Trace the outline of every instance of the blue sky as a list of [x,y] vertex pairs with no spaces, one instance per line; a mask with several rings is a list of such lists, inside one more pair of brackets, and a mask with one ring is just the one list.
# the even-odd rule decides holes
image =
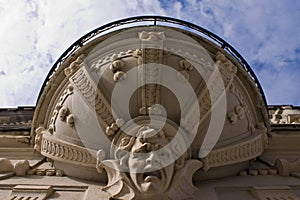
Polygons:
[[0,0],[0,41],[1,45],[0,52],[0,107],[12,107],[30,105],[35,105],[38,94],[43,81],[56,59],[75,41],[86,33],[109,22],[122,18],[139,15],[153,14],[173,17],[192,22],[209,30],[224,39],[240,52],[242,56],[246,59],[256,74],[264,90],[268,104],[285,104],[300,105],[300,1],[296,0],[205,0],[198,1],[194,0],[185,1],[167,0],[80,0],[65,1],[57,0],[45,0],[41,1],[35,0],[12,0],[8,1]]

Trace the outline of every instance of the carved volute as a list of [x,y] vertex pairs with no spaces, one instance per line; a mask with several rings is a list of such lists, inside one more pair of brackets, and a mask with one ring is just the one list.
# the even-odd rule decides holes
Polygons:
[[[193,194],[197,189],[192,181],[197,182],[229,176],[236,174],[248,167],[250,161],[262,154],[267,144],[268,122],[263,97],[255,82],[240,64],[224,50],[203,37],[181,29],[161,26],[141,26],[116,31],[102,36],[84,45],[58,68],[43,91],[38,103],[32,127],[36,150],[51,160],[56,168],[63,171],[65,175],[102,182],[107,185],[101,189],[106,192],[114,199],[152,199],[156,197],[163,199],[177,199],[193,198]],[[219,168],[230,166],[224,173],[218,173]]]

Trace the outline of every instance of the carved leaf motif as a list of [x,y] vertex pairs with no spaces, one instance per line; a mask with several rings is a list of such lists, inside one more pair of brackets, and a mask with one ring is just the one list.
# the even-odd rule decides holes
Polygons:
[[238,122],[238,120],[240,120],[244,119],[245,115],[245,111],[243,107],[239,105],[238,104],[235,108],[235,111],[233,112],[229,112],[227,115],[228,121],[229,119],[230,124],[232,124],[232,125]]
[[197,191],[198,190],[194,185],[192,179],[193,176],[195,172],[203,166],[202,162],[198,160],[187,160],[184,167],[180,169],[175,173],[174,178],[170,187],[169,195],[168,196],[172,199],[193,199],[193,193]]

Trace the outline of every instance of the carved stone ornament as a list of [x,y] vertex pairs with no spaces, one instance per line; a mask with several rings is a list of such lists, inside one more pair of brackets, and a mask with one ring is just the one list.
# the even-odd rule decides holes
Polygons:
[[32,200],[30,199],[38,200],[42,200],[46,199],[52,195],[54,191],[52,186],[42,186],[24,185],[18,185],[14,187],[11,193],[10,198],[12,200],[21,199],[25,199]]
[[90,107],[92,107],[101,118],[107,126],[110,126],[115,121],[111,113],[110,105],[104,97],[100,90],[95,86],[92,79],[89,75],[86,69],[82,68],[81,68],[71,77],[70,81],[85,99]]
[[281,200],[299,200],[299,198],[300,197],[296,196],[291,187],[287,186],[264,186],[266,187],[259,186],[261,187],[256,186],[251,189],[251,192],[255,198],[255,199],[262,200],[268,199]]
[[66,76],[70,76],[79,69],[81,63],[82,64],[84,60],[85,57],[87,57],[83,54],[79,56],[75,61],[71,63],[69,67],[67,67],[64,71]]
[[45,131],[45,128],[40,126],[41,127],[37,128],[35,132],[36,132],[34,143],[34,150],[38,151],[39,153],[41,150],[42,135],[42,131]]
[[165,38],[165,32],[151,32],[143,31],[139,33],[139,39],[141,42],[141,49],[137,49],[134,54],[135,57],[137,57],[139,65],[138,72],[142,86],[140,93],[141,93],[142,102],[142,106],[140,109],[140,114],[144,115],[149,113],[149,111],[154,104],[160,103],[160,85],[156,84],[143,84],[149,81],[150,82],[158,83],[160,78],[160,68],[158,64],[163,64],[163,42]]
[[284,159],[277,159],[276,162],[276,168],[277,168],[280,175],[285,176],[289,176],[293,173],[299,173],[300,171],[300,159],[297,160],[293,162],[290,162]]
[[235,108],[234,112],[229,112],[227,116],[230,123],[230,124],[234,124],[237,123],[238,120],[240,120],[244,119],[245,115],[245,112],[243,107],[239,105],[238,104]]
[[14,167],[12,163],[6,158],[0,158],[0,173],[11,172],[15,171],[14,170]]
[[229,147],[220,148],[212,151],[203,163],[208,167],[205,168],[209,169],[209,167],[214,167],[228,165],[233,163],[240,162],[256,158],[257,157],[264,151],[264,142],[263,137],[262,135],[258,135],[256,136],[251,138],[251,139],[244,142],[240,142],[239,144],[232,145]]
[[[74,89],[72,85],[70,85],[72,84],[68,85],[66,89],[64,90],[62,95],[60,96],[59,100],[56,104],[55,109],[52,114],[50,121],[50,124],[48,128],[49,133],[51,133],[52,134],[55,130],[55,122],[57,119],[59,117],[61,121],[62,121],[66,122],[66,118],[71,114],[68,107],[63,107],[63,105],[66,100],[69,96],[73,94],[73,89]],[[71,124],[68,125],[72,125],[72,122]]]
[[[200,199],[202,180],[212,180],[245,172],[251,161],[263,154],[267,141],[266,137],[267,129],[258,109],[247,87],[248,81],[241,72],[244,68],[222,49],[203,39],[195,36],[186,41],[182,36],[188,37],[195,34],[173,28],[151,27],[135,27],[114,33],[94,42],[88,42],[63,63],[51,79],[52,88],[44,91],[38,105],[38,109],[32,128],[32,138],[34,149],[50,163],[53,168],[42,170],[29,166],[27,160],[14,164],[9,160],[0,160],[0,173],[10,172],[17,176],[28,175],[68,176],[93,182],[96,186],[95,199],[151,200],[188,199]],[[283,161],[277,161],[278,172],[285,174],[297,172],[298,163],[287,164]],[[42,199],[52,194],[52,188],[45,184],[45,188],[32,188],[41,192]],[[21,186],[14,189],[11,195],[21,198],[21,193],[28,188]],[[245,174],[272,174],[274,169],[262,171],[248,170]],[[295,115],[290,115],[291,120],[297,120]],[[219,171],[223,167],[230,170]],[[100,195],[105,193],[105,199]],[[49,95],[49,100],[45,96]]]
[[28,160],[21,160],[17,161],[14,165],[9,159],[5,158],[0,158],[0,174],[3,173],[11,173],[17,176],[22,176],[26,175],[28,170],[30,169],[29,162]]
[[70,144],[60,140],[55,139],[53,136],[46,132],[45,134],[44,132],[41,142],[41,154],[47,157],[52,159],[75,164],[85,166],[92,166],[94,167],[96,163],[96,160],[90,153],[91,150],[89,151],[85,148]]
[[126,78],[126,74],[122,71],[121,70],[124,66],[125,65],[123,61],[121,60],[115,60],[115,62],[114,60],[110,66],[110,68],[114,74],[113,77],[113,79],[115,82]]
[[179,71],[177,76],[179,80],[186,81],[190,80],[189,79],[189,70],[190,72],[193,68],[191,64],[187,61],[186,60],[182,60],[179,62],[179,66],[183,69],[180,71]]
[[108,184],[102,189],[110,194],[112,199],[163,199],[184,199],[193,198],[193,194],[197,189],[192,182],[193,175],[198,169],[202,167],[202,161],[191,159],[190,151],[189,149],[181,156],[175,160],[175,159],[169,164],[165,166],[164,162],[169,159],[173,159],[174,155],[179,153],[181,148],[185,146],[176,142],[176,146],[169,147],[157,154],[155,153],[167,145],[174,136],[175,132],[169,132],[171,128],[164,129],[159,131],[146,125],[141,124],[140,130],[129,130],[130,136],[120,131],[115,135],[111,149],[111,158],[106,159],[104,150],[98,150],[97,169],[101,174],[103,167],[106,171],[108,176]]

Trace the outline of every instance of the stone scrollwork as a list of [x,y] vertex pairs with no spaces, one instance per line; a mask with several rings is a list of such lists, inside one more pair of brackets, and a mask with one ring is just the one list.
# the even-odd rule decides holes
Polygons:
[[[34,127],[34,149],[44,156],[43,163],[47,161],[53,168],[42,171],[28,165],[25,161],[15,166],[9,164],[5,166],[18,174],[43,175],[64,175],[95,181],[101,181],[97,185],[97,193],[105,194],[110,199],[145,200],[156,199],[166,200],[173,199],[198,199],[202,182],[196,187],[193,182],[193,178],[209,180],[230,175],[235,171],[244,170],[246,165],[263,153],[266,144],[264,123],[259,127],[256,122],[261,119],[256,115],[252,100],[244,79],[240,79],[242,67],[221,49],[208,49],[207,55],[202,55],[196,47],[187,48],[180,46],[181,38],[169,36],[168,32],[154,32],[154,28],[147,32],[140,29],[130,36],[130,40],[115,44],[118,40],[99,40],[106,48],[92,50],[98,41],[86,51],[78,51],[75,55],[81,52],[90,53],[86,59],[84,55],[69,58],[59,72],[59,78],[48,105],[43,102],[41,104],[46,113],[38,118]],[[205,155],[196,157],[196,153],[202,148],[206,135],[211,136],[209,131],[205,132],[212,124],[212,128],[221,123],[222,127],[219,132],[214,128],[212,132],[219,133],[214,148],[207,150]],[[129,117],[125,116],[126,107],[123,94],[130,94],[125,86],[132,77],[129,72],[136,67],[133,82],[138,85],[128,103]],[[279,159],[277,166],[283,175],[298,172],[299,163],[287,163]],[[114,106],[113,95],[118,85],[122,86],[120,106]],[[183,93],[186,98],[180,99],[173,87],[183,92],[186,85],[190,85],[193,93]],[[225,171],[214,174],[214,170],[202,172],[224,166]],[[164,74],[167,63],[175,74]],[[215,114],[224,121],[213,120],[213,110],[219,113]],[[199,40],[199,44],[205,44],[204,49],[211,44]],[[165,84],[170,76],[172,88]],[[257,128],[253,131],[244,130],[251,127]],[[227,102],[222,106],[223,96]],[[232,170],[225,169],[233,166]],[[214,54],[213,60],[209,57]],[[124,104],[125,108],[120,107]]]
[[179,65],[182,70],[179,71],[177,76],[179,80],[183,80],[188,81],[189,79],[189,70],[190,72],[193,68],[193,66],[186,60],[181,60],[179,63]]
[[103,171],[103,167],[102,162],[106,157],[106,152],[102,149],[101,149],[97,151],[97,155],[96,168],[99,173],[102,173]]
[[192,176],[198,169],[202,167],[202,161],[191,159],[191,153],[189,149],[176,159],[169,164],[163,167],[163,163],[167,160],[174,157],[178,152],[182,145],[178,144],[173,147],[169,147],[158,154],[154,153],[167,145],[174,135],[166,130],[158,130],[143,124],[140,129],[134,134],[127,135],[120,131],[115,135],[111,149],[111,156],[106,159],[105,152],[101,150],[97,152],[98,157],[96,167],[100,173],[104,168],[108,176],[108,184],[101,189],[110,194],[112,199],[156,199],[180,199],[193,198],[193,194],[197,189],[192,182]]
[[41,147],[42,137],[43,131],[45,131],[45,128],[40,126],[41,127],[38,127],[35,131],[36,135],[35,133],[34,144],[34,150],[38,151],[39,152],[41,151]]

